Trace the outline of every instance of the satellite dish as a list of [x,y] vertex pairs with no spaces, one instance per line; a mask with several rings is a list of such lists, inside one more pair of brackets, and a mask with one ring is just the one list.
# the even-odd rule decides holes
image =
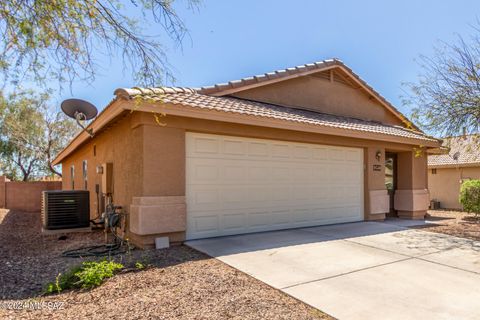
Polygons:
[[84,100],[78,99],[66,99],[61,104],[61,108],[63,112],[67,115],[72,118],[77,119],[80,114],[82,118],[81,120],[90,120],[94,118],[97,114],[97,108],[92,104]]
[[460,154],[460,152],[458,151],[454,153],[452,157],[455,161],[458,161]]
[[93,129],[86,129],[86,128],[82,121],[86,121],[95,118],[98,112],[96,107],[92,104],[84,100],[78,99],[66,99],[61,104],[61,108],[64,113],[68,116],[76,120],[77,124],[93,138]]

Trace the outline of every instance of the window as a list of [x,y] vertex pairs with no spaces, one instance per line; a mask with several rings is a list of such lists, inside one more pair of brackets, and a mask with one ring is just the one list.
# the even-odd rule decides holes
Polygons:
[[84,190],[87,190],[88,187],[87,182],[88,178],[87,171],[87,160],[84,160],[82,166],[83,181],[84,185]]
[[437,169],[435,168],[433,169],[431,169],[431,173],[433,174],[437,174]]
[[96,145],[94,145],[93,148],[93,155],[95,158],[96,154]]
[[71,187],[72,190],[75,190],[74,178],[75,178],[74,170],[74,166],[72,165],[70,169],[70,173]]

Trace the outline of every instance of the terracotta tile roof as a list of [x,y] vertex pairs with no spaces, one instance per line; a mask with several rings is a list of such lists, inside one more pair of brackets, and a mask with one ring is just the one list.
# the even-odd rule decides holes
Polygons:
[[194,89],[188,88],[161,87],[157,88],[136,88],[118,89],[114,92],[119,98],[130,99],[141,99],[157,101],[160,103],[168,103],[195,108],[261,117],[314,125],[339,128],[349,130],[367,132],[400,137],[429,141],[438,141],[438,140],[427,136],[421,132],[407,129],[399,126],[388,125],[376,122],[304,110],[291,108],[226,96],[224,97],[212,96],[199,93]]
[[196,89],[198,93],[212,95],[226,95],[222,92],[239,89],[252,85],[264,83],[271,81],[278,81],[284,78],[317,72],[330,68],[335,67],[341,68],[345,71],[362,86],[374,96],[401,120],[408,123],[417,130],[421,130],[413,124],[393,105],[351,69],[340,60],[336,58],[334,58],[306,64],[253,76],[218,84],[203,87]]
[[436,155],[430,155],[428,158],[428,166],[446,166],[463,165],[463,166],[471,164],[476,166],[480,165],[480,135],[466,135],[468,136],[452,137],[443,139],[443,146],[449,149],[448,154]]
[[249,85],[282,78],[288,76],[299,74],[303,73],[307,71],[319,71],[331,66],[340,65],[345,66],[340,60],[336,59],[330,59],[321,61],[278,70],[262,74],[244,78],[237,80],[230,81],[226,83],[221,83],[210,86],[205,86],[197,89],[198,92],[204,94],[213,94],[221,92],[227,90]]

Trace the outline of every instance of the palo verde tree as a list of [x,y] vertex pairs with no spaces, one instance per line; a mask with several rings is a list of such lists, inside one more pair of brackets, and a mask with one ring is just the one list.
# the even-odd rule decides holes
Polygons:
[[[76,80],[93,81],[101,67],[96,58],[118,56],[123,59],[123,67],[133,70],[138,82],[143,85],[155,85],[171,75],[164,46],[158,39],[164,39],[160,35],[153,37],[145,34],[146,21],[154,21],[175,43],[180,44],[187,33],[187,29],[173,7],[174,0],[131,0],[127,1],[113,0],[10,0],[0,2],[0,69],[5,83],[18,83],[25,80],[34,80],[36,84],[44,84],[54,79],[61,85]],[[198,0],[185,0],[189,7],[194,7]]]
[[465,133],[478,133],[480,128],[480,23],[478,27],[473,29],[474,33],[467,41],[459,35],[456,42],[452,44],[442,43],[435,48],[433,56],[420,56],[421,73],[417,82],[406,84],[409,89],[409,95],[404,102],[408,105],[413,106],[412,118],[416,120],[422,127],[431,133],[443,136],[453,136]]
[[0,95],[0,173],[13,180],[27,181],[42,176],[61,175],[52,164],[54,157],[68,142],[77,131],[77,125],[62,113],[56,112],[48,105],[49,97],[47,93],[37,94],[31,91],[20,91],[7,97]]

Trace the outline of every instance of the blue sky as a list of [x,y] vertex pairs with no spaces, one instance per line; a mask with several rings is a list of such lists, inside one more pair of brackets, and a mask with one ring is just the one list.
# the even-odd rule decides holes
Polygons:
[[[267,0],[217,1],[203,0],[198,9],[189,11],[183,1],[176,3],[178,13],[182,17],[190,31],[190,38],[186,38],[182,49],[173,47],[166,41],[170,62],[175,72],[176,86],[191,86],[195,87],[223,82],[257,74],[334,57],[341,59],[366,81],[403,112],[408,114],[409,110],[401,104],[402,82],[415,81],[420,70],[416,60],[420,54],[430,54],[438,40],[452,42],[458,33],[468,37],[473,31],[472,26],[480,15],[480,2],[463,0],[453,1],[433,1],[429,0],[415,1],[355,1],[351,0],[331,1],[303,1]],[[107,65],[95,82],[88,86],[75,82],[71,94],[68,89],[54,97],[59,101],[72,96],[89,100],[101,109],[112,99],[114,90],[119,87],[136,86],[129,72],[122,73],[121,60],[115,58]],[[148,33],[158,34],[159,27],[148,23]]]

